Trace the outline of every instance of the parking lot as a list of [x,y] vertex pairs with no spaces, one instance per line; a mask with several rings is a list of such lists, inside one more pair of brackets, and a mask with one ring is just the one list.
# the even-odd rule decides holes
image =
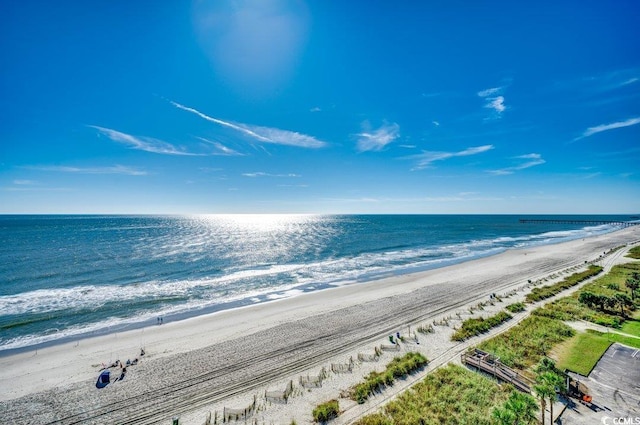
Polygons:
[[609,347],[596,366],[587,378],[575,374],[571,375],[589,388],[589,393],[593,398],[591,405],[585,405],[572,398],[573,403],[566,409],[557,421],[558,424],[571,425],[602,424],[607,425],[640,425],[640,350],[615,343]]

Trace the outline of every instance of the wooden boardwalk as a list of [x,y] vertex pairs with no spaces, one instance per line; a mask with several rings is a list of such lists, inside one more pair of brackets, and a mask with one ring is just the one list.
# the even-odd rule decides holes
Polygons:
[[475,348],[473,351],[469,351],[461,355],[461,360],[463,364],[474,367],[495,377],[500,380],[511,384],[517,389],[526,393],[531,393],[531,386],[532,382],[527,378],[510,368],[501,363],[497,358],[490,354]]

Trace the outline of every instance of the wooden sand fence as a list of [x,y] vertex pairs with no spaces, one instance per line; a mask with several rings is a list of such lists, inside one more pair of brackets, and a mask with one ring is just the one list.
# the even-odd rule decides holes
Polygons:
[[352,357],[351,358],[350,356],[349,363],[344,364],[340,364],[332,363],[331,366],[331,371],[334,373],[351,373],[353,369],[354,362]]
[[223,409],[223,423],[232,421],[245,420],[249,417],[255,412],[256,408],[256,396],[254,395],[252,403],[247,407],[243,409],[233,409],[225,407]]
[[[211,425],[212,423],[212,415],[210,411],[209,411],[206,417],[206,419],[203,425]],[[217,413],[216,411],[216,416],[214,419],[214,424],[217,423]]]
[[380,347],[380,351],[384,352],[395,351],[400,351],[401,348],[399,344],[381,344]]
[[288,398],[289,398],[293,391],[293,382],[294,381],[290,380],[283,391],[265,391],[265,397],[267,401],[274,402],[282,402],[287,403]]
[[379,357],[380,357],[381,353],[380,349],[377,347],[375,347],[374,352],[374,354],[368,354],[358,353],[357,357],[360,362],[371,362],[378,361]]
[[299,376],[299,382],[302,387],[307,388],[318,388],[322,387],[322,380],[326,378],[326,371],[324,367],[322,367],[319,374],[315,376],[309,376],[311,375],[303,376]]

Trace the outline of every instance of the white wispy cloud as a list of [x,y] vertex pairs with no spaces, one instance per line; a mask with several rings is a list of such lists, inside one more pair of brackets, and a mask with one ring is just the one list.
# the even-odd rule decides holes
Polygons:
[[195,137],[204,142],[214,146],[218,151],[211,153],[211,155],[234,156],[243,156],[243,154],[236,151],[218,142],[207,139],[203,137]]
[[13,184],[16,185],[34,185],[38,183],[32,180],[31,180],[15,179],[17,180],[13,180]]
[[59,192],[72,191],[72,188],[63,187],[59,187],[27,186],[23,186],[18,185],[14,186],[2,187],[2,191],[15,192]]
[[194,114],[208,121],[239,132],[260,142],[291,146],[307,148],[320,148],[326,146],[327,143],[308,135],[292,131],[274,128],[251,125],[226,121],[206,115],[194,108],[189,107],[173,101],[169,102],[177,108]]
[[453,152],[431,151],[424,151],[420,154],[409,156],[405,158],[417,160],[417,163],[414,169],[423,169],[429,167],[433,162],[440,161],[456,157],[461,157],[479,154],[494,149],[494,145],[485,145],[481,146],[468,148],[461,151]]
[[477,95],[485,100],[484,108],[495,110],[498,118],[506,110],[505,99],[502,95],[503,87],[493,87],[477,92]]
[[457,202],[480,201],[498,201],[504,198],[483,196],[475,192],[460,192],[462,193],[439,196],[415,197],[394,198],[390,197],[367,197],[345,198],[324,198],[325,201],[348,203],[391,203],[395,204],[402,203],[413,203],[436,202],[440,203],[445,202]]
[[477,92],[478,97],[487,97],[495,95],[501,93],[502,89],[502,87],[492,87],[494,88],[490,88]]
[[288,178],[297,178],[301,177],[300,175],[292,173],[286,174],[275,174],[263,172],[253,172],[251,173],[243,173],[242,176],[247,177],[255,178],[256,177],[267,177]]
[[514,159],[522,161],[519,164],[506,168],[494,170],[489,170],[489,173],[495,175],[508,175],[512,174],[517,171],[522,170],[546,163],[539,153],[531,153],[514,157]]
[[[384,124],[379,128],[373,131],[364,131],[356,135],[357,139],[357,148],[360,152],[371,151],[379,151],[399,137],[400,133],[399,134],[400,127],[396,122],[391,124]],[[365,122],[364,127],[369,126]]]
[[316,107],[311,108],[310,111],[311,112],[321,112],[322,110],[321,108],[316,106]]
[[111,129],[93,125],[87,126],[93,128],[110,139],[116,142],[125,144],[130,146],[134,149],[160,154],[194,156],[201,156],[202,154],[191,153],[183,149],[158,139],[142,136],[135,136]]
[[498,96],[496,97],[487,99],[487,103],[485,104],[485,108],[493,109],[494,110],[499,113],[503,113],[506,108],[504,104],[504,100],[505,100],[503,96]]
[[440,124],[439,122],[434,120],[433,122],[432,120],[432,124],[437,127],[441,126],[440,125]]
[[598,133],[615,129],[627,127],[635,125],[640,124],[640,116],[635,118],[631,118],[624,121],[621,121],[608,124],[604,124],[593,127],[589,127],[588,129],[584,131],[582,135],[574,140],[577,140],[591,136]]
[[582,175],[582,179],[586,180],[596,178],[602,175],[602,172],[593,172],[595,173],[590,173],[583,176]]
[[104,167],[84,167],[62,166],[26,166],[22,168],[40,171],[86,174],[117,174],[137,176],[149,175],[146,171],[130,167],[119,165]]

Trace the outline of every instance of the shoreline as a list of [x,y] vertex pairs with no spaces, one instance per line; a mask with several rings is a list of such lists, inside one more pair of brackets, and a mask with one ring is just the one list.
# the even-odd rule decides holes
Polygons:
[[[361,348],[369,350],[375,342],[395,329],[435,318],[445,313],[458,310],[495,292],[503,292],[526,287],[529,279],[535,280],[565,269],[582,266],[612,248],[639,241],[639,230],[631,228],[588,238],[550,245],[509,250],[496,255],[417,273],[395,276],[361,285],[348,285],[272,301],[131,331],[80,340],[77,344],[69,343],[0,358],[0,404],[12,409],[37,411],[54,400],[60,404],[60,415],[76,410],[89,393],[94,399],[89,405],[97,407],[133,398],[142,392],[150,397],[170,382],[182,382],[213,370],[217,374],[202,382],[194,394],[216,394],[211,401],[234,399],[225,389],[232,381],[247,393],[261,385],[274,384],[289,376],[311,370],[329,360]],[[94,389],[99,364],[135,357],[142,346],[147,352],[141,364],[132,368],[131,377],[104,391]],[[184,395],[184,401],[166,401],[167,417],[177,410],[198,411],[192,395]],[[59,384],[63,375],[67,398],[60,400],[61,395],[49,389]],[[181,400],[183,390],[176,391],[174,396]],[[163,371],[163,377],[155,376],[158,369]]]
[[[441,263],[437,263],[418,266],[407,264],[398,270],[367,273],[354,279],[320,283],[303,283],[284,290],[276,290],[253,296],[202,307],[190,308],[186,307],[176,312],[164,313],[159,314],[167,324],[213,314],[297,297],[322,291],[356,285],[369,285],[374,282],[407,276],[415,276],[419,280],[421,274],[440,269],[501,255],[505,252],[538,248],[576,241],[585,238],[578,238],[547,243],[536,243],[525,247],[496,248],[496,252],[484,252],[470,257],[456,258],[444,258]],[[52,347],[80,342],[84,340],[155,327],[160,324],[155,322],[156,316],[134,321],[112,325],[95,330],[81,331],[53,339],[17,347],[4,349],[0,346],[0,358],[25,353],[46,349]],[[587,239],[615,233],[624,229],[620,229],[587,237]]]

